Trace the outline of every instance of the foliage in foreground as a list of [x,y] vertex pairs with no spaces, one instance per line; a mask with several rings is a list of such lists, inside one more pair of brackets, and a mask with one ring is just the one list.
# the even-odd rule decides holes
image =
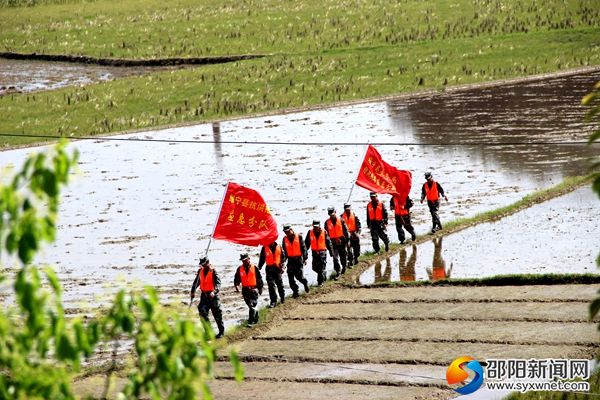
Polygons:
[[[128,382],[119,396],[123,398],[137,398],[141,397],[183,399],[212,398],[206,382],[212,372],[215,357],[214,334],[208,325],[204,326],[165,312],[161,309],[154,289],[147,287],[144,293],[119,292],[107,315],[85,322],[80,318],[66,320],[61,300],[61,285],[55,273],[49,268],[44,270],[45,285],[39,269],[30,264],[41,244],[53,241],[56,231],[56,220],[61,189],[68,183],[69,174],[77,160],[77,152],[70,157],[65,150],[65,143],[60,143],[52,155],[40,154],[30,157],[8,185],[0,185],[0,249],[10,256],[16,255],[23,265],[15,278],[14,289],[17,308],[4,308],[0,313],[0,399],[75,399],[71,386],[73,374],[80,370],[82,358],[92,356],[99,343],[110,342],[113,346],[113,362],[121,339],[134,341],[136,359],[134,368],[130,371]],[[236,378],[241,379],[241,367],[235,355],[231,358],[236,370]],[[111,377],[109,373],[103,398],[108,392]]]
[[[587,121],[594,121],[598,122],[600,117],[600,82],[597,82],[594,87],[591,93],[587,94],[582,100],[582,104],[591,107],[586,116]],[[593,163],[591,168],[593,175],[592,189],[600,196],[600,159],[597,158]],[[600,311],[600,297],[598,297],[590,304],[590,319],[593,319]],[[592,134],[589,139],[589,145],[593,145],[600,140],[600,125]],[[597,264],[600,268],[600,254],[597,259]],[[600,323],[598,328],[600,331]]]

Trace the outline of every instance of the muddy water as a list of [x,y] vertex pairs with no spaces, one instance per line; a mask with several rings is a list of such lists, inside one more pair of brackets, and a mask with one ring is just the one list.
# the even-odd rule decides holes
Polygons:
[[12,60],[0,58],[0,95],[13,92],[29,92],[54,89],[69,86],[78,85],[110,80],[122,77],[145,74],[156,70],[156,68],[139,68],[117,67],[69,63],[34,61]]
[[360,277],[360,282],[364,284],[389,281],[410,281],[428,279],[434,280],[456,278],[481,277],[502,274],[581,273],[596,273],[595,261],[598,251],[600,206],[597,195],[587,186],[566,195],[535,206],[496,222],[481,224],[445,237],[433,239],[427,243],[402,249],[399,253],[373,266]]
[[[173,301],[186,301],[199,255],[205,252],[227,180],[259,190],[271,208],[279,224],[291,223],[297,232],[306,233],[313,219],[325,220],[329,204],[341,209],[349,194],[366,146],[347,143],[374,142],[385,160],[403,169],[413,170],[412,198],[419,198],[423,172],[430,170],[444,187],[451,201],[442,205],[441,218],[446,221],[509,204],[538,189],[552,186],[568,176],[586,173],[585,159],[598,153],[598,148],[560,144],[564,141],[585,140],[593,128],[581,124],[583,110],[578,106],[581,98],[600,77],[599,72],[532,83],[430,96],[422,99],[369,103],[293,114],[222,122],[217,130],[209,124],[140,133],[123,137],[175,140],[217,141],[221,143],[161,143],[114,141],[84,141],[75,143],[81,154],[79,172],[68,189],[61,206],[57,243],[45,249],[35,261],[55,265],[67,288],[64,297],[68,306],[76,307],[81,302],[99,304],[95,298],[113,292],[117,286],[138,282],[151,284],[170,294]],[[259,250],[214,240],[208,255],[222,276],[223,287],[231,287],[239,252],[248,250],[256,262]],[[417,203],[413,210],[413,219],[419,235],[429,230],[430,218],[426,207]],[[28,153],[40,149],[23,149],[1,153],[1,166],[20,165]],[[363,222],[368,191],[355,187],[350,201]],[[246,307],[231,294],[226,303],[233,315],[241,315]],[[457,260],[457,275],[478,258]],[[554,242],[536,242],[547,250],[547,261],[552,260]],[[367,229],[363,231],[363,249],[370,249]],[[309,266],[304,270],[311,283],[317,280]],[[280,144],[256,145],[252,141],[272,141]],[[483,242],[488,233],[493,241],[493,232],[483,231]],[[244,141],[248,144],[230,144],[225,141]],[[390,225],[390,236],[395,240],[394,226]],[[4,266],[10,268],[13,262],[3,259]],[[515,141],[531,143],[526,145],[508,144]],[[288,143],[311,142],[311,146]],[[261,304],[267,304],[266,290]],[[503,146],[485,146],[502,142]]]

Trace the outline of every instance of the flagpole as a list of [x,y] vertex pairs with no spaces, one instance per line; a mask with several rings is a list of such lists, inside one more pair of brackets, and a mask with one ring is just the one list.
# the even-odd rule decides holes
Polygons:
[[223,193],[221,204],[218,212],[216,215],[215,221],[213,227],[213,228],[209,241],[208,245],[205,252],[205,257],[207,257],[208,253],[216,227],[218,220],[219,216],[220,216],[224,201],[230,182],[228,182]]
[[355,186],[356,179],[360,173],[360,168],[363,162],[365,157],[368,150],[369,145],[370,145],[368,141],[363,156],[360,160],[360,162],[357,174],[355,179],[353,180],[348,198],[346,202],[347,203],[349,203],[353,190],[353,189]]

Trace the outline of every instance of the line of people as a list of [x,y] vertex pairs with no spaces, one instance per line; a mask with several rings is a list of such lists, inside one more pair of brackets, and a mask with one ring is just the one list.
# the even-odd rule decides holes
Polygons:
[[[257,304],[264,287],[261,271],[264,265],[271,308],[286,301],[283,279],[287,261],[288,282],[294,299],[299,296],[299,282],[303,287],[305,292],[309,294],[310,288],[303,271],[308,259],[308,250],[311,251],[312,269],[317,275],[317,285],[322,285],[327,279],[326,273],[327,255],[333,258],[334,270],[331,278],[336,279],[349,268],[358,263],[360,248],[361,221],[354,213],[349,203],[345,203],[342,215],[338,217],[335,207],[329,207],[327,211],[329,216],[321,228],[320,220],[313,220],[312,227],[303,239],[288,223],[283,226],[284,235],[281,245],[275,241],[261,249],[258,266],[252,263],[248,254],[244,253],[240,255],[241,265],[237,268],[234,278],[234,289],[239,292],[241,287],[242,296],[249,310],[248,326],[258,322]],[[196,290],[200,290],[199,315],[208,322],[208,314],[211,310],[218,328],[217,338],[223,337],[224,331],[221,308],[218,295],[221,283],[217,273],[207,257],[203,257],[191,289],[191,301],[195,298]],[[379,240],[383,240],[385,251],[389,251],[389,238],[387,234],[388,212],[383,202],[379,200],[376,192],[370,192],[370,200],[366,208],[366,224],[370,231],[374,252],[380,252]],[[392,197],[389,207],[394,211],[399,243],[404,243],[406,239],[404,229],[410,234],[413,243],[416,239],[416,234],[410,218],[410,209],[414,204],[408,195],[404,202]],[[425,175],[427,180],[422,187],[421,204],[426,197],[433,222],[432,234],[442,228],[438,215],[440,195],[448,200],[441,186],[432,179],[432,175],[428,171]]]

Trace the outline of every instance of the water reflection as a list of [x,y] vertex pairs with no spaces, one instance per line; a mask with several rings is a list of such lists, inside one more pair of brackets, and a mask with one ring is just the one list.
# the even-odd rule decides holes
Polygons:
[[[441,238],[434,238],[418,245],[419,255],[417,259],[417,246],[400,248],[397,255],[391,255],[391,262],[400,266],[392,272],[391,281],[433,280],[474,278],[513,274],[576,273],[597,273],[595,262],[597,255],[597,239],[600,235],[600,226],[597,222],[600,218],[597,195],[587,186],[568,194],[539,204],[497,221],[479,224]],[[375,280],[375,267],[371,267],[358,278],[360,284],[372,284]],[[381,280],[384,274],[377,272]]]
[[433,259],[431,268],[426,269],[429,280],[435,281],[439,280],[450,279],[453,266],[451,262],[449,269],[446,269],[446,262],[442,255],[442,244],[443,238],[439,237],[432,240],[434,247]]
[[385,268],[382,274],[382,263],[383,262],[379,261],[376,263],[374,268],[375,268],[374,272],[375,276],[375,282],[389,282],[391,279],[392,270],[391,265],[391,261],[389,257],[388,256],[385,260]]
[[212,125],[212,129],[214,144],[215,153],[217,161],[217,162],[221,162],[221,160],[223,156],[221,138],[221,127],[220,122],[213,122]]
[[412,251],[410,257],[407,262],[407,252],[406,248],[402,248],[399,253],[399,271],[400,281],[407,282],[416,281],[416,273],[415,268],[417,257],[417,246],[413,244],[411,248]]

